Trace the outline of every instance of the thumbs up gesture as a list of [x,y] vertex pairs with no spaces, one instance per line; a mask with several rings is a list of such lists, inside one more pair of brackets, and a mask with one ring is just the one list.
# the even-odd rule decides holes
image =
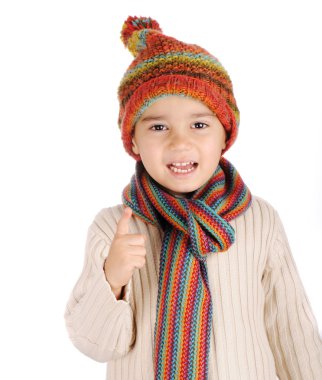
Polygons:
[[122,291],[122,287],[126,285],[132,276],[135,269],[138,268],[142,268],[145,264],[146,249],[145,248],[145,237],[141,234],[133,234],[129,233],[129,221],[132,215],[132,210],[128,206],[124,210],[123,214],[118,223],[115,235],[111,245],[109,253],[105,261],[104,268],[106,280],[110,283],[111,288],[117,299],[120,297]]

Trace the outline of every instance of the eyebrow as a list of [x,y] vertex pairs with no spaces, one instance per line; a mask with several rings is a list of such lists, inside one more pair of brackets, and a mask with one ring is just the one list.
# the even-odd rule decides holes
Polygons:
[[143,122],[147,121],[160,120],[165,119],[165,117],[161,115],[159,116],[147,116],[141,119],[140,121]]
[[208,113],[196,113],[189,115],[192,117],[216,117],[216,115],[212,113],[206,112]]
[[[152,116],[147,116],[142,118],[141,121],[142,122],[158,120],[162,120],[166,119],[166,116],[162,115],[156,115]],[[217,116],[212,113],[193,113],[188,116],[192,118],[207,117],[215,117]]]

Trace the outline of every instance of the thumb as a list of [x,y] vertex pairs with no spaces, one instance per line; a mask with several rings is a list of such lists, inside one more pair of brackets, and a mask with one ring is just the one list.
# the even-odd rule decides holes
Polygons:
[[126,207],[124,210],[122,215],[118,223],[116,233],[120,235],[124,235],[129,233],[129,221],[132,215],[132,210],[130,207]]

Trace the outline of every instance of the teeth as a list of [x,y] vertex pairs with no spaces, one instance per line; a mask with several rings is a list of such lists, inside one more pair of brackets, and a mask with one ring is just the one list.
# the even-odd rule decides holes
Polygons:
[[194,167],[186,169],[182,169],[171,166],[170,165],[170,170],[171,170],[176,173],[186,173],[190,172],[194,170]]
[[175,162],[171,163],[168,167],[171,168],[169,169],[176,173],[188,173],[194,170],[195,168],[195,162],[193,161],[189,161],[185,162]]
[[192,165],[195,163],[192,161],[190,161],[188,162],[172,163],[170,164],[173,166],[178,167],[183,166]]

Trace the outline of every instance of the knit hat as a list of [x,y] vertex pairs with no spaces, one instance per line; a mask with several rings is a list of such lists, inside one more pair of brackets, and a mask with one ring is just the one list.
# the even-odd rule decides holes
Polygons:
[[232,145],[237,136],[239,121],[239,113],[233,93],[232,83],[228,74],[217,58],[198,45],[185,43],[163,34],[158,22],[150,18],[130,16],[124,23],[121,33],[121,38],[124,44],[135,57],[125,73],[118,88],[118,97],[120,105],[119,118],[118,122],[120,127],[124,146],[127,152],[137,160],[141,160],[139,156],[132,152],[132,140],[135,124],[146,109],[155,101],[165,96],[174,95],[187,96],[201,101],[218,117],[226,132],[226,146],[223,153]]

